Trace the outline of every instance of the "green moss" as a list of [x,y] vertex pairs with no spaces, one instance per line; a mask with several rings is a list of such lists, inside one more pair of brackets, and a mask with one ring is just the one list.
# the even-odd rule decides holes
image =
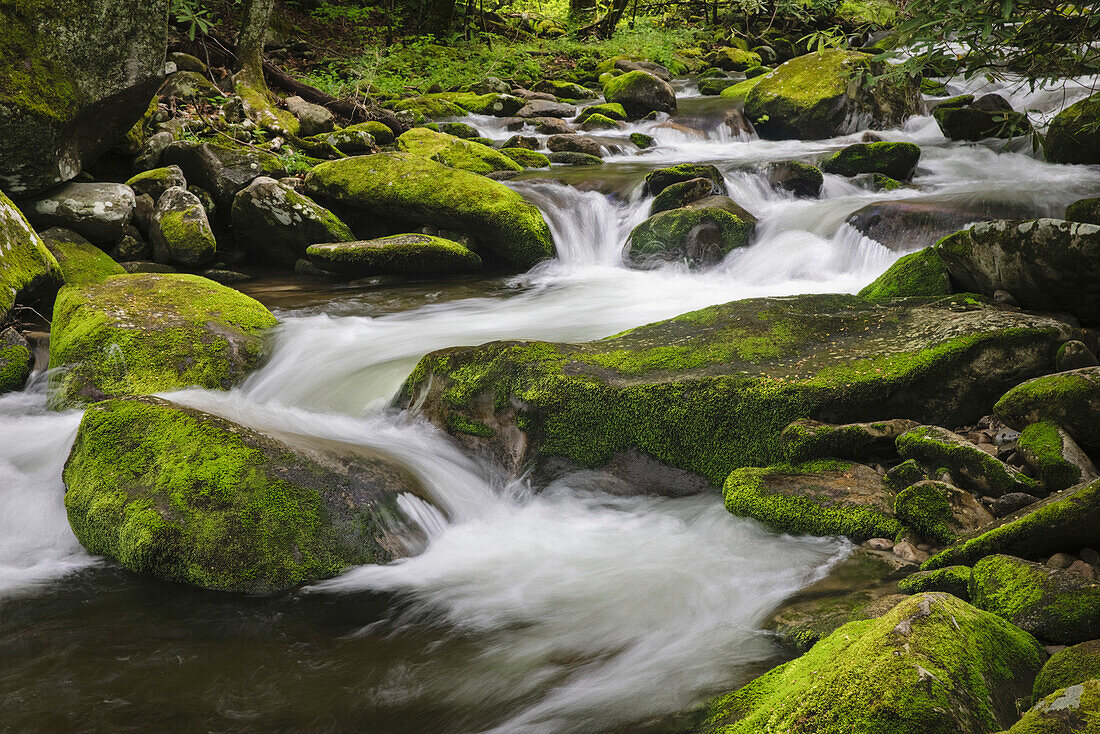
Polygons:
[[685,182],[698,178],[708,178],[712,184],[712,194],[726,194],[727,192],[723,175],[716,167],[710,164],[694,164],[686,163],[658,169],[647,174],[644,180],[644,190],[646,194],[658,195],[671,185]]
[[375,275],[452,275],[476,271],[482,268],[482,260],[466,247],[456,242],[438,237],[419,234],[407,234],[356,242],[341,242],[312,245],[306,249],[307,256],[321,267],[327,270],[360,276]]
[[607,102],[621,104],[629,117],[638,118],[652,111],[674,113],[677,108],[675,96],[667,83],[644,71],[636,70],[605,80],[603,87],[603,94]]
[[585,131],[600,130],[612,130],[622,128],[622,123],[607,117],[601,114],[588,115],[580,128]]
[[1020,434],[1017,444],[1020,451],[1026,458],[1029,465],[1035,468],[1038,477],[1048,491],[1058,491],[1074,485],[1081,479],[1081,468],[1063,457],[1064,444],[1059,426],[1049,422],[1040,422],[1027,425]]
[[523,148],[501,148],[500,153],[508,157],[524,168],[549,168],[551,164],[550,161],[545,154]]
[[[719,207],[701,207],[697,208],[681,208],[660,212],[646,220],[633,229],[629,237],[629,255],[637,260],[653,256],[668,257],[679,257],[706,262],[718,258],[734,249],[747,246],[755,230],[755,222],[746,220]],[[694,253],[691,239],[701,228],[714,229],[716,252],[700,258],[703,253]]]
[[849,622],[810,649],[808,653],[769,672],[740,689],[709,703],[707,719],[698,731],[708,734],[758,734],[762,732],[811,732],[825,734],[956,734],[961,731],[992,732],[1009,725],[1017,716],[1016,699],[1027,690],[1043,659],[1043,650],[1030,635],[945,593],[913,596],[877,620]]
[[478,437],[487,438],[495,435],[495,430],[488,426],[482,423],[468,419],[458,414],[453,414],[448,417],[447,426],[452,432],[456,432]]
[[1100,368],[1084,368],[1045,376],[1026,381],[1005,393],[994,407],[994,413],[1011,426],[1021,429],[1032,423],[1049,421],[1060,426],[1078,442],[1091,447],[1100,446],[1100,413],[1093,407],[1100,402]]
[[763,75],[746,79],[724,89],[720,93],[721,97],[743,105],[750,92],[764,79]]
[[0,28],[0,67],[5,71],[0,77],[0,103],[16,107],[56,120],[64,120],[77,105],[80,96],[74,81],[61,66],[45,56],[37,36],[38,28],[65,17],[65,6],[44,0],[25,0],[5,7],[4,22]]
[[[797,535],[806,534],[821,536],[843,535],[857,542],[877,537],[893,537],[903,529],[901,523],[862,496],[853,501],[831,486],[852,469],[848,463],[826,460],[793,465],[779,465],[766,468],[740,468],[731,473],[723,488],[726,509],[734,515],[753,518],[779,531]],[[841,478],[839,482],[842,486],[847,484]]]
[[1048,161],[1056,163],[1094,164],[1100,162],[1100,134],[1094,122],[1100,118],[1100,94],[1094,94],[1060,111],[1051,122],[1044,140],[1044,148]]
[[0,191],[0,249],[3,266],[0,270],[0,320],[4,320],[14,304],[21,301],[23,296],[42,289],[55,288],[62,278],[60,267],[55,257],[46,247],[19,210],[4,194]]
[[1041,490],[1041,484],[948,430],[934,426],[921,426],[901,435],[897,441],[898,453],[904,458],[913,458],[928,466],[941,466],[947,468],[953,476],[957,477],[986,495],[995,496],[1013,492],[1033,493]]
[[952,508],[944,487],[939,482],[923,481],[915,484],[901,491],[894,500],[894,513],[899,520],[926,537],[943,544],[953,543],[958,537],[952,519]]
[[1021,719],[1006,734],[1100,734],[1100,680],[1092,679],[1059,689],[1046,697],[1025,713]]
[[398,150],[422,156],[438,162],[449,167],[485,175],[502,171],[522,171],[522,167],[510,158],[498,151],[481,144],[424,128],[415,128],[397,137],[396,144]]
[[371,516],[346,503],[340,511],[331,499],[356,489],[354,481],[291,451],[287,446],[228,421],[152,398],[100,402],[86,411],[64,472],[66,509],[74,534],[91,553],[110,557],[134,572],[211,589],[267,593],[338,574],[349,565],[389,560],[390,555],[376,539],[382,534]]
[[350,133],[359,132],[364,132],[372,136],[379,145],[386,145],[392,143],[395,138],[393,131],[383,123],[376,121],[368,121],[343,128],[343,131]]
[[618,103],[602,103],[585,107],[580,111],[575,119],[576,123],[583,123],[590,117],[597,114],[615,121],[625,121],[627,117],[624,107]]
[[34,361],[32,352],[26,344],[21,341],[5,339],[6,334],[0,334],[0,394],[12,391],[21,390],[25,385],[32,371]]
[[912,574],[901,580],[898,584],[898,589],[902,592],[908,594],[914,594],[934,591],[948,593],[965,600],[969,600],[969,592],[968,587],[971,574],[971,568],[964,566],[950,566],[945,568],[929,571],[923,571]]
[[1033,702],[1037,702],[1060,689],[1079,684],[1091,679],[1100,679],[1100,640],[1091,640],[1061,650],[1053,654],[1043,667],[1035,681],[1032,698]]
[[62,368],[51,383],[52,403],[61,405],[125,395],[147,394],[195,385],[210,388],[228,388],[261,362],[265,350],[260,335],[277,322],[274,316],[258,302],[239,292],[195,275],[117,275],[98,283],[64,287],[57,297],[51,329],[50,368]]
[[908,459],[887,471],[884,477],[884,482],[895,491],[899,492],[918,482],[927,478],[926,472],[916,460]]
[[126,273],[124,269],[103,251],[80,236],[67,230],[51,229],[42,234],[43,242],[59,263],[63,280],[66,285],[101,282],[108,277]]
[[877,173],[894,179],[909,180],[921,154],[920,148],[913,143],[880,141],[869,143],[858,143],[844,148],[822,162],[821,169],[825,172],[849,177],[865,173]]
[[475,174],[449,168],[428,159],[407,153],[390,153],[350,158],[318,165],[306,178],[306,189],[311,194],[380,216],[465,232],[473,237],[479,254],[489,252],[518,268],[527,268],[555,254],[550,231],[540,211],[504,185]]
[[1064,219],[1071,221],[1094,224],[1100,224],[1100,197],[1095,197],[1077,200],[1067,206]]

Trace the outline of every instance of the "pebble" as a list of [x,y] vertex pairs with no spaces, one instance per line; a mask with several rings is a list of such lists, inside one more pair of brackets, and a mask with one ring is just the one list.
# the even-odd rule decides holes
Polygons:
[[929,558],[929,554],[919,550],[912,544],[906,541],[895,544],[893,550],[894,554],[903,559],[915,563],[922,563]]
[[1077,559],[1073,555],[1065,553],[1057,553],[1049,558],[1046,562],[1047,566],[1058,569],[1065,569],[1070,567]]
[[1096,579],[1096,570],[1094,567],[1082,560],[1076,560],[1066,570],[1070,572],[1076,573],[1090,579]]
[[862,544],[866,547],[873,550],[888,551],[894,548],[894,542],[885,538],[873,538]]

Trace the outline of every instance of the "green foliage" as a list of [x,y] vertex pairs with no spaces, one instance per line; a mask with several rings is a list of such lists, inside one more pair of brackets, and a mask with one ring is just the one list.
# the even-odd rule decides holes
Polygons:
[[210,9],[203,7],[201,0],[172,0],[170,11],[176,23],[186,28],[189,37],[193,42],[197,35],[206,35],[213,25],[214,19]]

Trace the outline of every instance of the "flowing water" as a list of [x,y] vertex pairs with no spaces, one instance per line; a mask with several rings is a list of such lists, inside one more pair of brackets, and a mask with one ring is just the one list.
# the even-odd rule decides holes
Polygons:
[[[511,184],[541,208],[553,230],[560,256],[516,277],[372,288],[309,284],[301,279],[267,279],[247,286],[281,316],[270,363],[230,393],[190,390],[170,398],[296,441],[333,441],[393,456],[421,479],[434,505],[410,499],[403,508],[425,537],[409,558],[386,566],[365,566],[297,593],[267,599],[205,592],[136,577],[84,553],[67,528],[60,474],[81,414],[46,411],[43,375],[24,392],[0,399],[0,731],[291,731],[587,733],[635,731],[775,665],[783,654],[757,626],[784,599],[821,577],[850,550],[841,539],[783,537],[725,512],[717,494],[677,499],[605,495],[598,474],[580,471],[548,487],[533,487],[461,452],[448,438],[413,417],[385,407],[420,356],[437,348],[509,338],[585,341],[715,303],[753,296],[857,291],[901,256],[844,224],[849,214],[876,200],[998,201],[1029,215],[1058,215],[1069,201],[1100,191],[1100,174],[1093,168],[1043,164],[1022,144],[949,144],[929,116],[915,117],[883,138],[918,142],[924,151],[913,188],[875,194],[828,175],[821,199],[801,200],[770,190],[759,167],[770,161],[810,158],[859,140],[858,134],[826,141],[771,142],[733,136],[719,127],[722,103],[681,84],[681,119],[712,126],[702,133],[651,121],[602,137],[608,146],[632,151],[625,134],[642,130],[660,142],[645,154],[612,154],[604,167],[527,174]],[[624,268],[620,254],[630,229],[645,218],[650,203],[640,196],[642,176],[656,167],[685,161],[714,163],[724,172],[731,197],[760,218],[757,241],[704,272],[671,265],[645,271]],[[1086,92],[1079,86],[1032,92],[998,86],[1016,106],[1049,113]],[[484,134],[503,139],[498,120],[474,118]],[[952,83],[952,92],[973,91],[977,84]]]

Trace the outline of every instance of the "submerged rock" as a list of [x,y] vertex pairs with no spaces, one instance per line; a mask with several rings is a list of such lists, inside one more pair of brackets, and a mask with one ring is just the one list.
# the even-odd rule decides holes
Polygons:
[[[741,466],[769,466],[783,460],[779,435],[794,419],[809,418],[836,423],[880,420],[902,415],[929,422],[959,425],[980,418],[1003,390],[1026,376],[1050,371],[1059,344],[1082,336],[1079,330],[1058,319],[995,306],[969,297],[925,303],[899,302],[881,305],[855,296],[812,295],[787,298],[753,299],[714,306],[591,343],[499,342],[444,350],[427,355],[409,377],[395,402],[400,408],[417,404],[434,424],[448,428],[466,444],[489,452],[510,469],[570,465],[596,468],[629,453],[631,464],[669,465],[700,474],[716,485]],[[493,436],[473,435],[453,429],[452,415],[493,429]]]
[[60,407],[120,396],[151,393],[192,386],[228,389],[259,364],[265,353],[262,333],[277,323],[275,317],[257,301],[237,291],[197,276],[174,274],[137,274],[112,276],[102,282],[62,288],[55,303],[50,342],[50,368],[61,368],[51,384],[51,403]]
[[899,125],[909,116],[923,112],[923,103],[917,84],[910,80],[890,82],[881,81],[872,88],[858,78],[863,72],[882,73],[882,65],[867,54],[838,50],[829,51],[807,54],[788,61],[759,79],[745,97],[745,112],[762,138],[781,139],[788,138],[821,139],[854,132],[864,128],[877,129]]
[[67,0],[54,3],[4,3],[0,44],[0,188],[14,197],[33,194],[70,180],[114,146],[145,113],[163,78],[169,0]]
[[308,194],[381,217],[395,218],[419,227],[427,225],[466,233],[474,239],[474,251],[484,258],[487,253],[517,269],[526,269],[540,261],[554,256],[554,249],[550,231],[539,210],[514,191],[499,183],[469,172],[452,169],[425,158],[407,153],[389,153],[343,159],[318,165],[307,175],[305,186]]
[[235,197],[232,209],[232,222],[238,237],[254,255],[263,260],[291,266],[304,255],[310,245],[329,242],[350,241],[356,239],[351,229],[332,212],[285,184],[267,177],[258,177]]
[[439,237],[417,234],[405,234],[365,241],[330,243],[309,246],[306,252],[311,261],[325,270],[359,276],[378,275],[398,275],[431,276],[464,274],[482,269],[482,261],[477,255],[461,244]]
[[702,734],[757,734],[763,731],[869,732],[896,734],[927,734],[932,731],[983,734],[1009,726],[1017,717],[1016,699],[1026,696],[1045,653],[1035,640],[1025,632],[948,594],[931,593],[912,596],[878,619],[848,623],[815,645],[801,657],[780,666],[734,692],[709,702],[706,720],[696,731]]
[[85,413],[64,471],[66,511],[75,536],[91,553],[107,557],[140,574],[214,590],[270,594],[333,576],[353,565],[385,562],[400,554],[403,546],[393,534],[402,519],[397,503],[398,494],[422,492],[409,474],[384,458],[322,456],[302,451],[228,420],[156,398],[144,397],[111,400],[91,406]]

